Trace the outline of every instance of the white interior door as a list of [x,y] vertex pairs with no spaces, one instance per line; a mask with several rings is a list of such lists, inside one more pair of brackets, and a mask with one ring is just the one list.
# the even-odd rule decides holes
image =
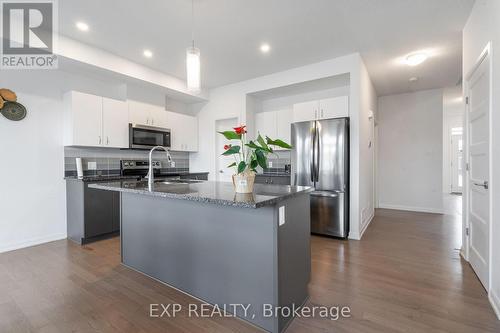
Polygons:
[[451,145],[451,189],[452,193],[462,193],[463,183],[463,138],[462,134],[452,134]]
[[467,148],[469,168],[467,176],[468,184],[467,188],[468,218],[469,236],[468,240],[469,246],[469,261],[486,290],[489,290],[490,246],[490,227],[491,219],[490,208],[491,204],[489,187],[490,175],[490,59],[489,52],[486,52],[480,63],[468,78],[467,85],[468,106],[467,111]]
[[[216,147],[215,154],[217,171],[216,174],[217,181],[232,182],[232,175],[235,173],[234,168],[228,168],[226,167],[235,161],[234,156],[224,156],[220,155],[224,152],[224,145],[232,143],[226,139],[222,134],[216,133]],[[216,131],[221,132],[234,129],[233,128],[238,126],[238,118],[234,118],[222,119],[216,121]]]

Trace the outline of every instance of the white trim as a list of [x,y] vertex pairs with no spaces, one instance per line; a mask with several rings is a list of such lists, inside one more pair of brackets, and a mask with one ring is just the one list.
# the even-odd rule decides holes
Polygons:
[[499,320],[500,320],[500,297],[492,290],[490,290],[488,297],[492,307]]
[[[469,98],[469,87],[468,83],[475,72],[486,58],[489,62],[489,109],[488,113],[489,121],[489,143],[488,147],[489,159],[489,181],[490,185],[489,192],[489,242],[488,283],[487,290],[491,290],[492,280],[492,264],[493,234],[493,222],[492,218],[493,214],[492,187],[493,179],[492,148],[493,150],[492,142],[493,128],[492,124],[493,108],[493,68],[492,45],[490,40],[486,45],[474,64],[467,74],[464,83],[464,97]],[[462,223],[463,235],[466,235],[465,230],[470,227],[469,215],[470,205],[469,187],[470,181],[470,172],[464,167],[465,175],[463,185],[463,208]],[[469,133],[470,129],[469,124],[469,111],[470,103],[465,107],[464,124],[464,159],[465,163],[471,163],[469,158],[470,152]],[[465,244],[462,244],[462,248],[465,249],[464,258],[469,262],[470,256],[470,243],[469,236],[464,236]],[[489,296],[491,302],[491,293]]]
[[426,207],[406,206],[400,205],[395,205],[383,203],[379,203],[379,208],[386,209],[398,210],[407,211],[419,212],[430,213],[442,214],[444,213],[443,209],[434,208]]
[[66,233],[60,233],[42,237],[37,237],[23,241],[9,244],[0,246],[0,253],[11,251],[19,249],[37,245],[58,240],[64,239],[68,238]]
[[361,239],[363,237],[364,233],[368,228],[368,227],[371,223],[373,220],[375,216],[375,212],[373,210],[372,213],[366,221],[366,223],[363,223],[362,228],[360,232],[359,239]]

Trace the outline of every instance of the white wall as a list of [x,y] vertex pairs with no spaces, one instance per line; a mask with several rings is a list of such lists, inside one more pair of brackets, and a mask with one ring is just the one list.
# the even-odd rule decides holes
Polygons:
[[442,125],[443,95],[441,89],[436,89],[410,93],[380,97],[378,101],[378,133],[379,137],[378,158],[378,191],[379,207],[387,208],[429,212],[442,212],[443,208],[442,187]]
[[465,78],[471,70],[482,51],[489,41],[492,43],[492,62],[493,66],[492,85],[492,109],[493,111],[491,120],[492,136],[492,149],[491,160],[492,166],[491,170],[492,174],[490,181],[491,185],[492,205],[491,218],[492,224],[491,247],[491,272],[489,298],[497,313],[500,319],[500,204],[500,160],[500,49],[500,1],[496,0],[476,0],[475,4],[463,32],[463,77]]
[[[194,154],[190,155],[190,166],[193,171],[210,171],[210,179],[215,179],[216,168],[215,125],[216,120],[234,117],[238,117],[241,123],[248,123],[250,134],[254,129],[250,127],[253,116],[248,112],[247,107],[256,103],[248,95],[256,92],[324,78],[342,74],[350,73],[350,80],[351,144],[351,198],[350,202],[351,228],[351,238],[359,239],[361,235],[360,220],[362,211],[369,213],[373,208],[367,207],[369,200],[373,201],[373,191],[368,188],[373,181],[368,172],[363,174],[364,183],[360,183],[360,164],[366,164],[367,155],[364,150],[360,156],[360,124],[366,131],[366,125],[364,120],[360,123],[360,113],[366,114],[370,103],[372,108],[377,108],[374,99],[375,93],[359,53],[350,55],[285,71],[217,88],[210,91],[210,102],[200,105],[199,118],[199,152]],[[363,196],[363,202],[359,204],[360,192]],[[366,139],[363,135],[363,141],[366,145]]]
[[451,193],[452,174],[451,169],[452,152],[451,145],[451,128],[463,127],[464,116],[464,104],[462,96],[462,86],[457,86],[455,87],[445,88],[443,92],[443,193]]

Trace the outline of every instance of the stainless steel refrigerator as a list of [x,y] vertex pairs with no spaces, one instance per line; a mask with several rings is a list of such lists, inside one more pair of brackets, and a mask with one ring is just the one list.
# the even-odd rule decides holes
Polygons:
[[311,194],[311,233],[327,235],[347,239],[349,231],[349,118],[344,118],[331,119],[293,123],[291,143],[293,147],[292,154],[292,185],[314,186],[315,190]]

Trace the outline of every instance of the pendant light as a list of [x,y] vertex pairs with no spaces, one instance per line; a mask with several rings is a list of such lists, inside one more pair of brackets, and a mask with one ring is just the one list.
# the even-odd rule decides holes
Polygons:
[[200,69],[200,50],[195,47],[194,40],[194,0],[192,0],[192,18],[191,22],[192,36],[192,42],[191,46],[187,48],[186,53],[186,59],[187,81],[187,86],[188,90],[195,93],[199,92],[201,88],[200,77],[201,76]]

